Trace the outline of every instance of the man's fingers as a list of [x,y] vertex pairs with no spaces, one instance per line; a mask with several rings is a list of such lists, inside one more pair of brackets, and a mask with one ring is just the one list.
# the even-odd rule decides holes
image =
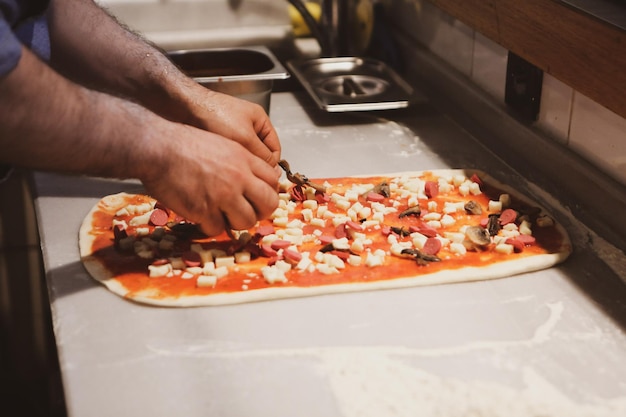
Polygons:
[[257,152],[253,152],[274,167],[280,159],[281,149],[280,141],[274,128],[269,119],[265,119],[264,124],[259,128],[257,128],[257,135],[260,141],[269,152],[269,154],[264,150],[260,156]]
[[254,209],[255,215],[257,220],[267,219],[274,211],[278,205],[279,199],[276,187],[272,187],[267,184],[262,184],[261,186],[249,188],[245,193],[245,197],[249,203]]
[[[268,164],[267,161],[263,161],[258,158],[252,157],[249,166],[252,172],[255,177],[261,180],[276,192],[281,174],[280,169],[276,169],[278,164]],[[247,189],[254,188],[249,186]]]
[[223,209],[222,213],[225,220],[225,226],[235,230],[241,230],[253,227],[257,221],[257,216],[256,211],[252,204],[245,198],[242,195],[237,204],[233,204]]

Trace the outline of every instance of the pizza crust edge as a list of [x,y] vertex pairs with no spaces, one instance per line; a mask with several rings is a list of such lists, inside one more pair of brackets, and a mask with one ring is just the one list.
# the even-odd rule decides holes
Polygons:
[[[93,278],[107,287],[111,292],[130,300],[155,306],[182,307],[217,306],[330,294],[365,291],[391,289],[422,286],[481,281],[504,278],[549,268],[564,261],[571,254],[572,248],[568,233],[559,222],[555,222],[558,231],[564,238],[558,253],[544,254],[507,261],[492,265],[439,271],[435,273],[413,277],[357,283],[325,285],[310,287],[275,287],[229,293],[189,296],[181,298],[160,298],[152,291],[141,292],[130,295],[128,290],[115,280],[114,274],[96,258],[91,255],[91,247],[94,240],[91,227],[94,214],[99,210],[114,207],[130,193],[120,193],[106,196],[94,205],[81,224],[79,235],[79,244],[81,260],[86,269]],[[539,207],[545,212],[549,212],[525,195],[516,191],[513,187],[496,180],[490,175],[479,170],[469,169],[434,169],[430,170],[370,175],[352,176],[352,178],[408,176],[421,175],[425,172],[431,172],[439,176],[461,174],[468,176],[476,174],[486,183],[510,194],[522,202]]]

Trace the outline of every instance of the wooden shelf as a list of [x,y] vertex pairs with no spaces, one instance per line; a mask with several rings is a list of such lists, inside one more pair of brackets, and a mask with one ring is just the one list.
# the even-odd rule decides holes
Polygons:
[[528,61],[621,116],[626,118],[626,31],[582,11],[557,0],[427,0],[433,4]]

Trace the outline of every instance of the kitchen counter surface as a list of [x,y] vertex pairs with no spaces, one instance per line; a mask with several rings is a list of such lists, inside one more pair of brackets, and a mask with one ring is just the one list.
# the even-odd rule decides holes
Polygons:
[[77,246],[78,226],[91,207],[105,194],[140,190],[138,182],[66,177],[39,173],[34,176],[37,214],[67,408],[70,416],[271,416],[344,417],[385,416],[626,416],[626,290],[623,254],[596,237],[569,215],[568,202],[556,201],[543,191],[543,184],[529,183],[457,125],[424,103],[390,113],[330,114],[317,111],[306,96],[287,92],[272,95],[271,116],[283,143],[283,155],[294,169],[313,178],[456,167],[480,168],[517,187],[548,207],[567,228],[574,243],[574,254],[563,264],[547,270],[491,281],[323,296],[219,307],[177,309],[149,307],[124,300],[91,279],[81,265]]

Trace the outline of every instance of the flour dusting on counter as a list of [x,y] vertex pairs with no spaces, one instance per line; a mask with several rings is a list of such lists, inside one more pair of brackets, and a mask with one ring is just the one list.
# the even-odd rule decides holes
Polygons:
[[[626,414],[626,396],[604,399],[592,393],[582,398],[567,395],[540,373],[547,371],[522,361],[505,365],[497,361],[503,353],[513,350],[525,351],[529,348],[549,346],[555,329],[562,319],[564,308],[562,302],[547,303],[549,315],[526,340],[477,340],[461,345],[443,347],[421,348],[402,346],[334,346],[252,349],[240,344],[222,341],[193,341],[189,343],[162,340],[147,346],[151,352],[158,355],[216,359],[222,366],[228,359],[238,362],[251,359],[274,360],[287,360],[298,358],[313,360],[313,372],[327,381],[331,393],[342,417],[443,417],[456,416],[505,417],[609,417]],[[488,370],[474,377],[440,375],[424,368],[434,361],[441,359],[465,360],[476,355],[518,375],[517,382],[496,380]],[[593,337],[602,338],[603,334],[593,333]]]
[[516,389],[488,381],[441,377],[407,365],[400,361],[371,351],[339,351],[324,356],[329,375],[329,380],[337,399],[343,417],[377,417],[381,416],[406,417],[438,417],[461,416],[500,417],[608,417],[626,415],[626,397],[608,400],[598,399],[590,403],[581,404],[571,400],[529,366],[523,369],[524,388]]

